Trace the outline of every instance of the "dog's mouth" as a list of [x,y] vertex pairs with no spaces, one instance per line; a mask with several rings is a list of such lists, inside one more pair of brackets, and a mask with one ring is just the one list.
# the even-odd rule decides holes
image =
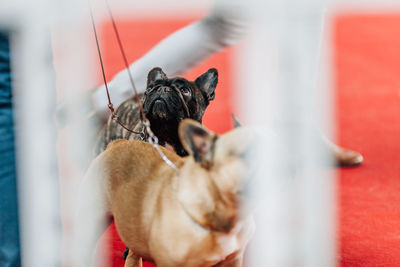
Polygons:
[[156,98],[153,102],[152,104],[154,108],[155,105],[166,105],[166,101],[160,97],[158,98]]

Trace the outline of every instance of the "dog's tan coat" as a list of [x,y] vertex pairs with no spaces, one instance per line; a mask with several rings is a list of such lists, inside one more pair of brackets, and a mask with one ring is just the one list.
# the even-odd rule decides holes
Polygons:
[[[208,163],[195,161],[193,156],[181,158],[168,150],[161,148],[163,152],[180,170],[178,174],[161,160],[160,156],[150,144],[139,141],[118,140],[111,143],[107,150],[94,160],[87,173],[83,193],[83,200],[85,204],[81,205],[80,219],[94,225],[107,216],[114,219],[120,237],[130,250],[125,266],[141,266],[141,258],[155,262],[158,267],[181,266],[189,267],[230,266],[242,266],[243,251],[254,229],[252,216],[241,217],[239,213],[240,199],[239,193],[246,171],[245,161],[242,156],[249,144],[246,130],[235,130],[217,139],[212,156]],[[96,216],[84,220],[86,208],[99,209]],[[91,229],[93,233],[81,232],[89,238],[98,236],[104,229]],[[183,131],[188,131],[201,125],[187,121]],[[182,140],[187,149],[193,144],[191,140]],[[215,139],[213,133],[206,137],[205,143]]]

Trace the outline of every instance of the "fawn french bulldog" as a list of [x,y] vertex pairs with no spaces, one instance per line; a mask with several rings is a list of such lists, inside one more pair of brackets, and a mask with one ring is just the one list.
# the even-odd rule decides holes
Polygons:
[[152,261],[159,267],[178,267],[241,266],[244,250],[254,231],[254,223],[251,213],[240,209],[245,199],[243,191],[251,173],[251,161],[246,156],[255,146],[252,132],[245,128],[238,128],[219,136],[207,130],[199,123],[186,118],[179,126],[179,135],[181,143],[188,152],[188,156],[182,157],[162,147],[163,152],[179,169],[178,173],[165,163],[150,143],[133,140],[117,140],[111,143],[106,150],[95,159],[89,168],[82,186],[78,217],[81,225],[76,248],[81,257],[82,266],[88,266],[96,243],[107,226],[114,220],[119,235],[130,250],[125,266],[142,266],[142,259]]

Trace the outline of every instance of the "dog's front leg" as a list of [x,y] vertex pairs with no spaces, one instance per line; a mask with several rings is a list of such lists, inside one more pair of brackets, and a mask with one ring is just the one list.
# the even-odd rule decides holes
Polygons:
[[124,267],[142,267],[142,258],[137,256],[133,254],[132,250],[130,249],[124,265]]

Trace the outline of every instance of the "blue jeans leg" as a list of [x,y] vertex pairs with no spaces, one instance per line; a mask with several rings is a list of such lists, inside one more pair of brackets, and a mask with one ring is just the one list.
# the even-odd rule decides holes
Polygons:
[[21,265],[20,260],[19,222],[18,219],[17,182],[14,136],[14,129],[12,103],[11,76],[10,61],[10,53],[8,36],[5,32],[0,32],[0,267],[17,267]]
[[13,125],[11,120],[11,124],[1,122],[10,121],[8,118],[12,118],[12,109],[0,109],[0,266],[3,267],[15,267],[20,266],[19,226],[18,219],[16,172]]

